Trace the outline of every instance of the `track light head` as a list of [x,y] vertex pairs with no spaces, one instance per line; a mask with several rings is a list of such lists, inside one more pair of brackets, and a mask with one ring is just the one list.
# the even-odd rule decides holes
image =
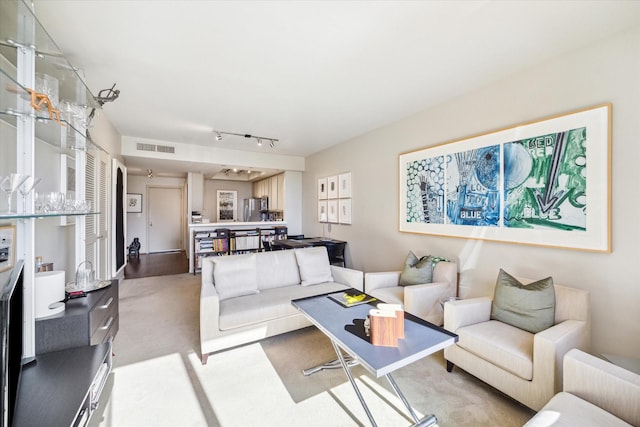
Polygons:
[[222,134],[221,136],[220,132],[215,131],[216,135],[215,139],[217,140],[215,141],[221,141],[222,139]]

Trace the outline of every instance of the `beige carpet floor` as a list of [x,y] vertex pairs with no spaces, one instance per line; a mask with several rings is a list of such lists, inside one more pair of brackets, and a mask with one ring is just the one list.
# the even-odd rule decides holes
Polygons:
[[[308,328],[211,355],[206,366],[199,361],[198,334],[200,276],[180,275],[123,280],[120,285],[120,330],[114,341],[114,367],[98,409],[91,420],[91,426],[125,427],[135,426],[367,426],[369,422],[350,384],[341,370],[324,371],[305,378],[300,370],[336,357],[328,339],[315,328]],[[442,351],[393,373],[394,378],[419,416],[434,413],[440,426],[520,426],[534,414],[530,410],[460,370],[447,374]],[[375,379],[360,366],[352,371],[379,426],[409,426],[411,422],[398,399],[385,379]]]

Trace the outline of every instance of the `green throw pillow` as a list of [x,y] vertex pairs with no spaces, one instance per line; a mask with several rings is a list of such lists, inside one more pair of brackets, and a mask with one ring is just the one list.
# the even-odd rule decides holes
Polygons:
[[550,277],[525,285],[501,269],[497,279],[491,313],[491,318],[535,334],[552,326],[555,318],[555,293],[553,285],[553,279]]
[[425,256],[419,259],[412,251],[410,251],[405,261],[405,265],[403,270],[401,273],[399,283],[400,286],[405,286],[428,283],[432,283],[433,264],[430,256]]

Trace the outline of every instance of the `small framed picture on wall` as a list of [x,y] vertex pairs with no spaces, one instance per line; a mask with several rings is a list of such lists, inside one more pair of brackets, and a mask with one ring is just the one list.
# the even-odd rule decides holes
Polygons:
[[351,199],[339,199],[338,208],[338,222],[341,224],[352,224],[352,212]]
[[327,198],[327,177],[318,179],[318,187],[317,191],[319,200],[326,200]]
[[338,223],[338,202],[337,198],[332,200],[328,200],[327,205],[327,214],[328,222],[331,223]]
[[328,220],[327,205],[327,201],[325,200],[320,200],[322,201],[318,201],[318,221],[322,223],[327,222]]
[[338,181],[338,194],[339,198],[350,198],[352,193],[351,192],[351,173],[344,173],[339,175]]
[[327,194],[329,199],[333,199],[338,198],[338,177],[337,175],[335,176],[331,176],[327,178],[327,182],[328,190]]
[[127,204],[126,209],[127,213],[142,213],[142,194],[128,193],[126,198]]

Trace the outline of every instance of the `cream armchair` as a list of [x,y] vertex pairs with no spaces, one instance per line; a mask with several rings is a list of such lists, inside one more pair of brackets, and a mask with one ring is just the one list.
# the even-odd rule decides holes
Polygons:
[[442,325],[443,319],[443,310],[440,302],[442,298],[456,296],[457,288],[457,264],[445,261],[439,261],[433,269],[432,283],[404,286],[399,286],[400,271],[365,273],[364,284],[366,293],[378,299],[388,303],[403,304],[405,311],[437,325]]
[[524,427],[574,426],[589,427],[640,426],[640,375],[627,370],[579,350],[573,349],[567,353],[564,359],[563,378],[563,391],[556,394]]
[[[564,355],[572,348],[588,350],[590,346],[590,300],[588,291],[554,285],[556,302],[554,325],[545,330],[534,334],[490,318],[492,298],[484,297],[446,302],[444,310],[444,328],[457,334],[459,338],[458,342],[446,348],[444,354],[449,372],[457,366],[534,410],[538,410],[562,388],[562,363]],[[529,280],[521,279],[521,283],[529,283]]]

